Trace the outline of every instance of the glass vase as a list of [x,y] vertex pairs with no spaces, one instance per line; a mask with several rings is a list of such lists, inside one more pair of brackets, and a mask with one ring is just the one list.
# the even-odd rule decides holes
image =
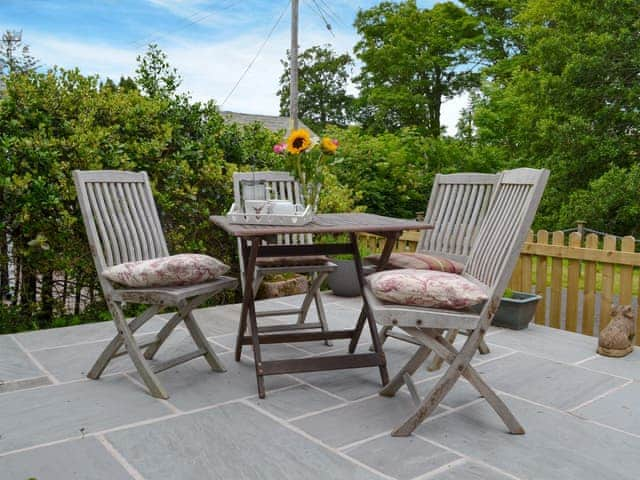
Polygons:
[[320,193],[322,188],[322,183],[308,183],[301,186],[301,191],[303,202],[305,206],[311,206],[312,213],[316,214],[318,211],[320,197]]

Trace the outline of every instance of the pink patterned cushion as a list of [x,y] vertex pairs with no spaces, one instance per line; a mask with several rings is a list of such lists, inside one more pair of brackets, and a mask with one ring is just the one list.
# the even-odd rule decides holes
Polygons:
[[[461,274],[465,266],[460,263],[443,257],[416,252],[416,253],[392,253],[385,268],[390,269],[399,269],[408,268],[424,270],[430,270]],[[367,260],[377,265],[380,260],[380,254],[366,256]]]
[[458,310],[467,308],[487,300],[488,296],[479,286],[459,275],[450,273],[429,270],[404,269],[400,270],[391,270],[375,273],[367,277],[370,286],[375,296],[384,301],[397,304]]
[[216,259],[206,255],[196,254],[180,254],[171,256],[142,261],[131,262],[115,265],[106,269],[101,273],[104,277],[113,282],[129,287],[137,288],[190,285],[201,283],[217,278],[228,271],[229,267]]

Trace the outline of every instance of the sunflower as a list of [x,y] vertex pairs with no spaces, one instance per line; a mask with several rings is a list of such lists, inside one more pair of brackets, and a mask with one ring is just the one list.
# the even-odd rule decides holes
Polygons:
[[332,154],[335,153],[338,147],[337,141],[328,137],[324,137],[321,141],[320,147],[323,152],[328,154]]
[[287,151],[292,154],[298,154],[305,151],[312,146],[311,139],[309,133],[303,129],[293,130],[287,141]]

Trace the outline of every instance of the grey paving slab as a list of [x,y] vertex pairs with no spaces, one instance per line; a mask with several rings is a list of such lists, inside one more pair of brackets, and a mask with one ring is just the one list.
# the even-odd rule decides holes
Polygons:
[[[273,310],[288,308],[293,307],[291,306],[297,307],[301,305],[304,297],[303,295],[293,295],[295,296],[280,297],[268,299],[256,300],[256,311]],[[241,304],[234,304],[240,308]]]
[[[379,398],[380,376],[374,368],[267,377],[267,399],[259,400],[249,346],[241,363],[236,363],[228,349],[234,346],[240,304],[197,310],[196,318],[214,344],[229,372],[214,373],[200,358],[159,375],[175,406],[185,411],[231,401],[227,405],[176,417],[166,404],[150,397],[145,389],[118,375],[99,380],[46,386],[50,380],[39,371],[9,336],[0,337],[0,396],[0,479],[130,478],[94,437],[76,438],[89,433],[163,417],[157,421],[108,434],[121,442],[115,447],[147,478],[241,478],[253,479],[378,478],[362,464],[399,480],[509,479],[492,465],[522,480],[620,479],[635,478],[640,468],[640,418],[636,409],[640,395],[640,350],[622,359],[594,357],[597,339],[537,326],[519,332],[492,328],[487,338],[492,354],[475,356],[473,362],[491,386],[537,403],[528,403],[506,395],[502,396],[528,431],[525,436],[511,436],[491,409],[465,381],[458,382],[443,402],[443,406],[462,408],[426,422],[411,439],[392,438],[388,433],[415,410],[405,389],[395,398]],[[111,322],[15,335],[41,364],[62,381],[80,379],[115,330]],[[264,346],[265,359],[345,353],[346,341],[336,341],[332,350],[318,342]],[[331,329],[352,328],[359,312],[360,298],[346,299],[324,293]],[[392,376],[417,347],[391,339],[384,345]],[[158,355],[159,361],[194,348],[185,330],[177,331]],[[442,372],[429,372],[422,366],[416,374],[419,392],[424,396]],[[259,308],[281,308],[299,303],[302,297],[262,301]],[[471,457],[460,460],[455,454],[424,440],[421,435]],[[331,447],[325,447],[283,425],[288,418],[292,425]],[[143,331],[156,331],[166,321],[168,315],[156,317]],[[107,373],[132,368],[127,357],[122,357]],[[16,453],[4,453],[73,437],[70,441]],[[569,410],[593,399],[592,403],[566,414],[536,404]],[[366,351],[370,341],[364,338],[357,351]],[[350,447],[345,453],[339,455],[333,448]],[[267,321],[291,322],[291,316]],[[297,383],[297,377],[315,387]],[[621,387],[629,378],[636,382]]]
[[[227,305],[198,309],[194,311],[195,318],[206,336],[211,337],[237,333],[241,310],[241,304],[230,304]],[[288,304],[278,301],[269,300],[257,302],[257,309],[261,310],[291,308]],[[279,316],[272,323],[282,323]],[[271,318],[262,320],[264,322],[272,322]]]
[[265,410],[283,419],[289,419],[336,406],[345,403],[345,402],[338,399],[311,387],[307,385],[300,385],[289,389],[268,393],[266,400],[257,398],[249,400]]
[[[464,379],[460,379],[454,386],[452,390],[446,395],[442,403],[446,406],[456,408],[478,399],[481,398],[476,389],[472,386]],[[416,385],[417,391],[423,399],[434,387],[438,379],[431,379]]]
[[432,476],[429,476],[429,480],[509,480],[513,480],[513,477],[507,475],[478,463],[470,461],[467,461],[460,464],[455,464],[443,471]]
[[157,480],[224,479],[244,480],[249,479],[307,480],[342,479],[367,480],[381,477],[291,430],[249,407],[240,404],[224,406],[199,413],[109,434],[107,438],[145,478]]
[[486,340],[492,344],[502,345],[520,351],[530,353],[553,360],[572,363],[591,357],[595,354],[597,345],[597,338],[573,333],[557,329],[530,324],[526,330],[515,330],[503,329],[498,333],[490,335]]
[[205,308],[194,311],[194,315],[198,324],[206,336],[210,337],[229,334],[237,332],[240,314],[240,307],[233,305],[226,305],[224,306]]
[[363,303],[361,296],[353,297],[343,297],[335,295],[330,291],[322,293],[326,304],[336,303],[359,311],[362,307]]
[[477,369],[490,386],[509,393],[556,408],[566,410],[573,408],[606,392],[615,387],[624,384],[624,380],[607,375],[521,353],[517,353],[508,357],[484,364]]
[[[490,350],[489,353],[483,354],[476,352],[472,360],[472,365],[476,365],[497,359],[516,351],[511,348],[496,344],[491,343],[491,335],[485,338]],[[466,341],[467,337],[459,334],[454,343],[454,345],[458,350],[462,348],[465,341]]]
[[635,347],[634,351],[626,357],[616,358],[607,357],[598,355],[597,358],[581,363],[580,366],[610,374],[625,377],[640,382],[640,348]]
[[[16,337],[25,348],[30,351],[63,346],[86,342],[93,342],[101,340],[111,339],[116,333],[116,329],[113,321],[106,321],[96,323],[27,332],[16,334]],[[166,322],[163,316],[156,316],[139,329],[139,333],[146,333],[158,331]]]
[[[286,344],[265,344],[261,346],[261,353],[263,360],[277,360],[289,358],[298,358],[308,356],[309,354]],[[217,337],[213,337],[214,342],[226,347],[230,351],[235,349],[236,334]],[[253,360],[253,350],[251,345],[245,345],[243,348],[243,354],[249,359]]]
[[[232,352],[219,355],[227,370],[226,373],[213,372],[204,359],[199,358],[161,373],[157,375],[170,395],[170,401],[180,409],[186,411],[258,394],[254,365],[249,361],[243,358],[241,362],[235,362]],[[264,378],[268,399],[270,390],[297,384],[296,380],[289,376],[278,375]],[[140,379],[136,373],[133,378]]]
[[9,336],[0,336],[0,384],[6,382],[42,376],[43,372],[38,368],[20,348],[16,342]]
[[[391,398],[378,396],[346,405],[342,407],[300,419],[292,423],[311,435],[334,447],[342,447],[391,430],[397,426],[414,412],[415,408],[409,396],[400,391],[396,396]],[[443,412],[439,408],[436,413]]]
[[[359,315],[359,311],[352,308],[349,308],[336,303],[329,303],[325,305],[325,310],[327,319],[327,323],[330,330],[354,329]],[[322,354],[327,352],[327,346],[322,342],[300,342],[293,345],[314,354]],[[371,337],[367,324],[361,334],[360,342],[366,342],[367,346]],[[309,312],[307,319],[308,322],[318,322],[318,316],[314,306],[312,304],[312,308]],[[345,349],[350,340],[332,340],[334,348],[341,348]]]
[[602,423],[631,433],[640,436],[640,411],[639,407],[640,393],[640,384],[636,383],[632,383],[619,390],[615,391],[604,397],[594,402],[574,411],[576,415]]
[[[109,342],[101,342],[87,343],[64,347],[41,350],[33,352],[32,355],[49,371],[59,380],[63,382],[85,378],[87,373],[103,350]],[[158,352],[154,360],[156,363],[195,350],[196,346],[187,332],[183,330],[175,330]],[[111,361],[104,373],[109,374],[135,370],[134,365],[127,354]],[[150,333],[135,336],[140,342],[152,340],[155,335]],[[228,350],[212,344],[215,352],[224,352]]]
[[457,455],[414,436],[410,437],[393,437],[386,435],[345,450],[345,453],[383,473],[400,480],[408,480],[425,474],[461,458]]
[[[64,382],[86,378],[86,375],[102,351],[109,342],[103,341],[101,342],[87,343],[58,348],[50,348],[33,352],[32,355],[50,372],[60,381]],[[104,373],[109,374],[131,370],[135,368],[130,360],[128,356],[122,356],[111,361]],[[142,341],[153,339],[153,334],[143,334],[136,337]]]
[[95,438],[85,438],[80,440],[72,441],[0,457],[0,480],[24,480],[28,479],[49,480],[131,480],[131,476],[124,469]]
[[[292,344],[296,347],[306,351],[310,355],[322,355],[341,354],[347,351],[350,340],[346,339],[337,339],[331,341],[331,346],[325,345],[323,341],[317,342],[299,342]],[[368,332],[363,332],[363,333],[359,341],[359,345],[357,351],[365,353],[370,344],[370,336]]]
[[295,375],[295,377],[347,400],[356,400],[377,393],[382,387],[379,371],[377,367],[366,368],[304,373]]
[[[293,295],[282,297],[278,297],[277,300],[288,304],[291,306],[297,306],[301,305],[304,299],[305,294],[299,294],[297,295]],[[332,294],[330,291],[322,291],[324,306],[335,303],[342,298]]]
[[499,345],[487,343],[490,349],[490,352],[486,354],[481,354],[477,351],[472,360],[471,364],[475,366],[484,363],[489,362],[507,355],[514,352],[513,350]]
[[585,422],[569,414],[534,405],[527,402],[507,397],[505,401],[525,428],[527,434],[515,436],[507,433],[503,423],[486,402],[478,403],[420,426],[415,432],[419,435],[496,467],[521,479],[596,480],[636,480],[640,466],[640,438]]
[[[195,351],[197,347],[188,331],[180,329],[182,330],[175,330],[161,347],[154,358],[151,362],[152,363],[165,361],[183,354]],[[214,343],[211,343],[214,352],[221,353],[228,351],[227,349]]]
[[14,450],[81,435],[135,422],[172,413],[163,403],[153,398],[125,377],[106,377],[98,381],[84,381],[16,392],[0,395],[0,453]]
[[6,393],[15,391],[20,390],[48,385],[52,383],[49,377],[43,376],[38,377],[20,380],[5,382],[0,381],[0,393]]
[[[356,400],[377,393],[382,387],[379,370],[376,366],[358,369],[342,370],[297,374],[296,377],[348,400]],[[391,376],[403,366],[417,348],[417,346],[391,339],[385,344],[384,349],[388,365],[388,369]],[[429,372],[424,368],[420,368],[414,376],[414,380],[418,381],[438,374]],[[368,343],[359,348],[359,352],[367,352]],[[338,350],[335,354],[344,354],[347,350]]]

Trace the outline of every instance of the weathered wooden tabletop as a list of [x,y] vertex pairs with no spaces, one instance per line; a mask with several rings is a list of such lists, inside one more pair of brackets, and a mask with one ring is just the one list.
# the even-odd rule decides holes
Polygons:
[[411,220],[401,219],[365,213],[340,213],[336,214],[319,214],[314,216],[312,222],[301,226],[256,225],[230,223],[226,216],[219,215],[209,217],[212,222],[232,235],[238,237],[253,237],[280,234],[311,233],[323,233],[332,234],[365,232],[370,233],[396,232],[406,230],[425,230],[433,228],[431,224]]

